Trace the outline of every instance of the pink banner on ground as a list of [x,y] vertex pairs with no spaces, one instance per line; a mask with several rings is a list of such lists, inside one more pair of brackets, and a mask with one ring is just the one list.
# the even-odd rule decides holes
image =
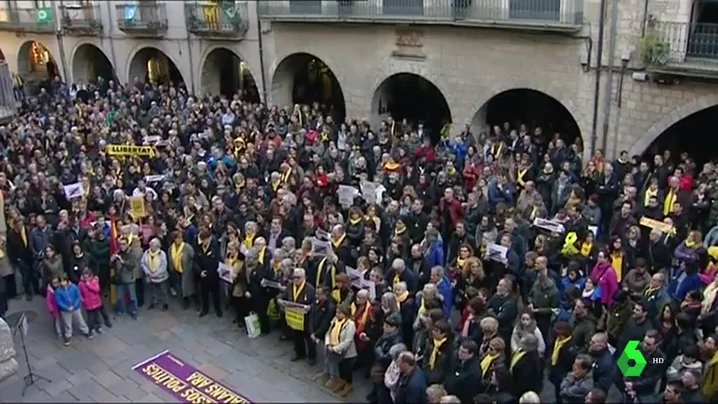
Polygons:
[[176,398],[178,403],[216,403],[249,404],[249,400],[186,362],[176,357],[168,351],[164,351],[135,365],[133,369],[166,392]]

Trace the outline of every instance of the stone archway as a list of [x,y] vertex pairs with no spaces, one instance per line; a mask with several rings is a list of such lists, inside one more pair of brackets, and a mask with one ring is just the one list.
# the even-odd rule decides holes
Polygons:
[[317,103],[324,106],[337,121],[343,121],[346,114],[344,93],[337,77],[331,68],[321,59],[309,53],[295,53],[287,56],[278,63],[272,76],[271,95],[273,103],[283,107],[293,104],[310,104]]
[[213,49],[206,55],[201,65],[200,85],[202,94],[221,95],[232,98],[234,94],[240,93],[242,99],[255,103],[260,103],[260,94],[255,80],[248,64],[242,60],[240,56],[233,51],[225,47],[220,46]]
[[718,94],[710,94],[677,107],[668,114],[664,114],[662,119],[652,125],[648,130],[645,135],[639,137],[633,145],[629,149],[630,156],[643,154],[660,136],[670,128],[681,121],[695,114],[712,107],[718,104]]
[[114,67],[102,50],[93,44],[85,43],[80,45],[75,49],[72,61],[72,77],[74,82],[81,81],[86,83],[96,81],[98,77],[102,77],[105,81],[114,80],[116,76]]
[[401,72],[392,75],[384,79],[377,87],[372,95],[371,113],[374,120],[384,120],[390,116],[395,120],[400,122],[405,119],[414,129],[421,125],[427,129],[434,144],[440,140],[441,131],[445,124],[452,122],[452,115],[446,98],[439,88],[430,80],[416,73]]
[[128,83],[132,84],[137,79],[142,82],[150,82],[165,83],[169,82],[183,86],[186,82],[178,67],[171,57],[164,52],[154,47],[143,47],[136,52],[130,61],[128,72]]
[[47,87],[49,82],[56,77],[61,77],[60,67],[49,49],[42,43],[38,41],[27,41],[20,46],[18,53],[17,73],[22,77],[25,83],[25,91],[29,96],[38,93],[40,88]]
[[513,88],[495,94],[478,109],[471,120],[471,126],[485,132],[489,132],[493,126],[502,126],[508,123],[512,129],[519,129],[521,125],[526,125],[527,130],[532,131],[539,126],[545,134],[550,137],[559,132],[563,138],[569,145],[577,141],[583,142],[581,128],[578,121],[569,108],[556,98],[542,91],[529,88]]

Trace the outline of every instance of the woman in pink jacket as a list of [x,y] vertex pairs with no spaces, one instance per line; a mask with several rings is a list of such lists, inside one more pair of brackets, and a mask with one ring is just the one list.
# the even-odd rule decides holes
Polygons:
[[590,274],[591,281],[595,285],[600,298],[601,303],[606,309],[611,307],[615,296],[619,289],[618,279],[615,270],[612,266],[606,251],[600,251],[597,255],[597,262]]
[[53,320],[53,324],[58,338],[62,338],[63,334],[63,330],[62,321],[60,315],[60,311],[57,305],[55,298],[55,289],[60,287],[60,279],[52,279],[50,283],[46,289],[45,303],[48,310]]
[[107,327],[111,329],[112,325],[109,316],[104,306],[102,298],[102,293],[98,277],[92,273],[90,269],[84,269],[82,277],[78,285],[83,305],[87,313],[88,322],[88,326],[91,332],[103,333],[102,326],[101,317]]

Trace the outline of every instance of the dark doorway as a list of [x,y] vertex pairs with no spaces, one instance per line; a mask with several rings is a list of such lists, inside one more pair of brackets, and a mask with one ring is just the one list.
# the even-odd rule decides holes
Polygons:
[[571,113],[556,99],[539,91],[527,89],[514,89],[500,93],[489,100],[485,107],[486,124],[490,126],[503,126],[506,122],[510,123],[512,128],[517,128],[522,124],[526,124],[531,131],[538,127],[542,128],[543,133],[553,137],[555,133],[560,133],[563,140],[570,145],[582,136],[578,125]]
[[414,129],[419,123],[423,123],[425,128],[431,133],[432,142],[437,143],[441,137],[441,131],[444,125],[451,122],[451,113],[447,101],[439,89],[432,83],[421,76],[409,73],[400,73],[387,78],[376,90],[374,108],[377,108],[377,112],[381,116],[389,115],[397,121],[407,120]]
[[302,55],[297,55],[296,64],[292,63],[295,66],[294,71],[292,93],[292,100],[294,104],[303,104],[310,105],[316,102],[319,103],[323,110],[330,111],[333,118],[343,121],[345,117],[345,107],[343,94],[339,83],[331,69],[322,61],[309,55],[304,54]]
[[650,145],[643,154],[643,158],[652,162],[654,154],[663,154],[666,150],[670,151],[675,163],[679,163],[681,153],[686,152],[697,164],[699,171],[703,164],[710,161],[718,161],[718,154],[710,147],[705,146],[710,143],[710,138],[707,134],[718,125],[718,106],[713,106],[695,113],[675,123],[666,130],[657,138]]

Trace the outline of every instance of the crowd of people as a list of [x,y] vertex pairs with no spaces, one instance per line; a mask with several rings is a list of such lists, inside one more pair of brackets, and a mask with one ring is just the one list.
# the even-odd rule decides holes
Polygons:
[[[43,296],[58,336],[69,346],[75,328],[91,339],[124,313],[136,319],[142,310],[196,310],[201,317],[213,312],[219,318],[230,306],[234,322],[253,336],[273,334],[294,344],[294,361],[305,360],[317,369],[315,380],[343,398],[353,391],[354,374],[371,380],[370,403],[538,403],[546,379],[553,388],[552,402],[602,404],[614,388],[629,403],[715,402],[718,398],[718,278],[715,264],[718,258],[718,167],[711,161],[698,168],[692,158],[667,151],[646,161],[623,152],[612,162],[599,151],[583,162],[581,138],[568,139],[526,122],[503,122],[484,133],[442,131],[438,143],[422,124],[388,119],[375,128],[365,121],[339,120],[326,105],[269,106],[246,103],[240,95],[198,98],[180,86],[136,82],[124,86],[109,80],[69,87],[58,78],[33,97],[25,97],[18,117],[0,129],[3,152],[0,163],[0,315],[13,297]],[[638,349],[647,361],[642,373],[625,377],[616,360],[629,349]]]

